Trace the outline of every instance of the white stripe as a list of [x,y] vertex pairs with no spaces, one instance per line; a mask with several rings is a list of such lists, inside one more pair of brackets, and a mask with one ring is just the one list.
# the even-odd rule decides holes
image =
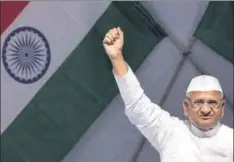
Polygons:
[[30,3],[23,11],[19,16],[1,36],[1,46],[2,48],[5,39],[11,31],[18,27],[25,26],[31,26],[36,28],[42,32],[46,37],[50,45],[52,58],[49,68],[47,72],[40,80],[35,83],[27,85],[19,83],[13,80],[8,74],[2,64],[1,65],[1,127],[1,134],[11,123],[16,117],[24,108],[34,96],[38,91],[53,74],[69,55],[80,42],[105,10],[110,3],[111,2],[81,2],[71,1],[67,2],[63,1],[51,2],[43,2],[36,1]]

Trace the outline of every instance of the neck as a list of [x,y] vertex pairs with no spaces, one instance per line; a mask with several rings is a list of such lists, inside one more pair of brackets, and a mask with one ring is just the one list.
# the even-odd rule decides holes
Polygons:
[[197,126],[193,124],[195,127],[204,132],[210,131],[210,130],[214,129],[217,125],[217,124],[212,127],[208,128],[200,128]]
[[220,122],[219,122],[213,127],[209,129],[201,129],[199,128],[191,122],[190,123],[190,130],[195,136],[203,138],[206,137],[211,137],[215,135],[216,135],[216,134],[218,131],[220,127]]

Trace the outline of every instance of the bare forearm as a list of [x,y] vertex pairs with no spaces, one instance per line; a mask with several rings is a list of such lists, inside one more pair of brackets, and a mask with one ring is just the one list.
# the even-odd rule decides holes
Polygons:
[[127,66],[122,54],[120,54],[117,58],[113,59],[110,59],[113,67],[114,73],[118,76],[124,76],[127,72],[128,71]]

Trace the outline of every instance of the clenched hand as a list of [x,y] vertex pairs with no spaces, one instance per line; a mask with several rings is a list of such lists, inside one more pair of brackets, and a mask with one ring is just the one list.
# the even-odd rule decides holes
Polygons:
[[123,46],[124,42],[124,35],[122,30],[118,27],[119,28],[113,28],[108,31],[104,38],[103,43],[104,48],[107,54],[111,60],[121,57],[122,53]]

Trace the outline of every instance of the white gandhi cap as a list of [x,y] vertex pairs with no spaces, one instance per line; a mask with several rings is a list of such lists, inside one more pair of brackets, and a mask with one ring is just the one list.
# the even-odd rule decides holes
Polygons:
[[187,89],[186,95],[189,95],[187,94],[193,91],[217,91],[221,92],[223,98],[223,93],[220,83],[218,79],[212,76],[206,75],[201,75],[194,77],[191,81]]

